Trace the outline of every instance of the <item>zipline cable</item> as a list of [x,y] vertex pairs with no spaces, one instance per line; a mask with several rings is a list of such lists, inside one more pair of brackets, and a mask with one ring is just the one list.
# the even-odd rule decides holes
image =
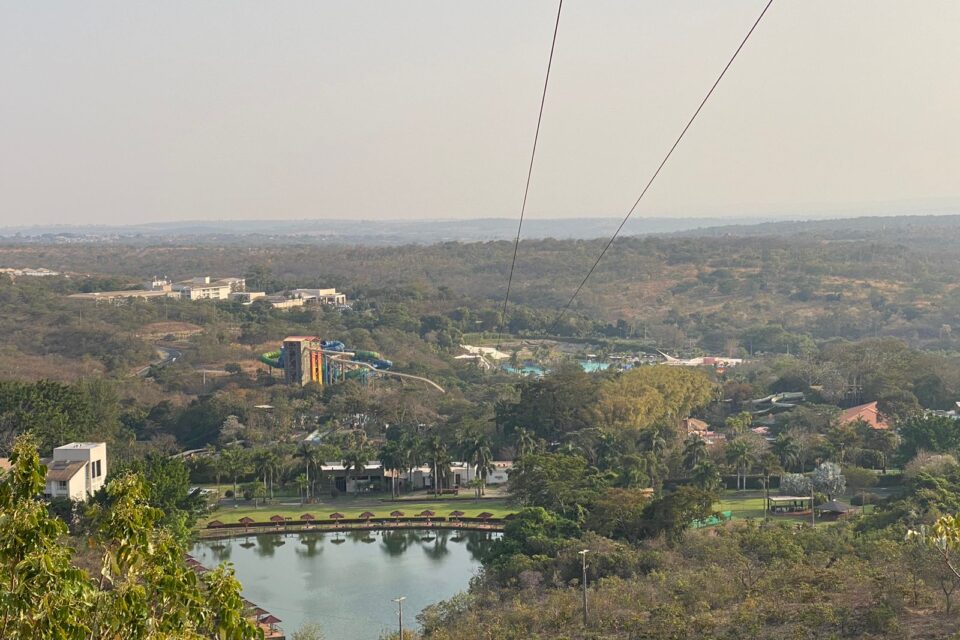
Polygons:
[[773,3],[773,0],[768,0],[763,9],[693,114],[663,159],[622,221],[593,264],[584,278],[562,310],[558,314],[551,327],[550,333],[555,332],[561,320],[573,303],[598,265],[638,206],[645,195],[711,96]]
[[538,117],[528,170],[516,236],[514,250],[508,280],[507,287],[500,315],[496,348],[500,347],[506,316],[507,309],[518,252],[519,244],[532,176],[536,154],[537,146],[541,125],[556,43],[563,1],[559,0],[545,77]]

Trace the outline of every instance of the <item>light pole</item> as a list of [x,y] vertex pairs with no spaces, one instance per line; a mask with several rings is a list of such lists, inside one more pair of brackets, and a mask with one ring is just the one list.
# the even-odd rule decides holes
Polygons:
[[403,640],[403,622],[402,607],[402,603],[406,598],[403,596],[393,599],[393,601],[398,604],[398,612],[399,632],[399,636],[400,640]]
[[588,622],[588,613],[587,590],[587,573],[586,554],[590,552],[587,548],[578,552],[582,560],[582,604],[583,624],[586,629]]

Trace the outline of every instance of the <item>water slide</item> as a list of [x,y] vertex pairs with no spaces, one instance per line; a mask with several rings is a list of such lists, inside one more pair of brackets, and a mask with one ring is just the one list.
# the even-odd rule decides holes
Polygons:
[[266,353],[260,355],[260,361],[272,368],[280,369],[284,368],[283,349]]
[[[445,390],[433,381],[427,378],[410,374],[388,371],[393,365],[392,361],[383,358],[379,352],[373,351],[359,351],[353,352],[347,351],[344,343],[337,341],[322,341],[319,352],[332,357],[345,364],[356,365],[360,368],[345,372],[346,379],[364,379],[372,373],[376,373],[398,378],[414,380],[425,383],[445,394]],[[283,369],[285,365],[284,358],[284,349],[265,353],[260,355],[259,360],[272,368]]]

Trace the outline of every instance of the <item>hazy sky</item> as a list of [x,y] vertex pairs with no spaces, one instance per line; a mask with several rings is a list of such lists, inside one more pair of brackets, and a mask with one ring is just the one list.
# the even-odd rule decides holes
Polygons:
[[[191,219],[513,217],[519,208],[556,5],[555,0],[369,0],[256,2],[0,0],[0,225],[40,223],[115,223]],[[777,0],[636,214],[646,216],[878,213],[960,210],[960,3],[956,0]],[[762,7],[762,0],[566,0],[529,206],[530,217],[621,216],[626,210]]]

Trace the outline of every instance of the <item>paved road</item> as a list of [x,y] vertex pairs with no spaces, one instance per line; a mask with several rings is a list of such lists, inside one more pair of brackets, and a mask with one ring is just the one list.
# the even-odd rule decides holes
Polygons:
[[153,366],[162,367],[177,361],[182,356],[182,352],[172,348],[166,347],[156,346],[157,354],[161,356],[159,360],[155,361],[148,365],[136,371],[136,376],[145,377]]

